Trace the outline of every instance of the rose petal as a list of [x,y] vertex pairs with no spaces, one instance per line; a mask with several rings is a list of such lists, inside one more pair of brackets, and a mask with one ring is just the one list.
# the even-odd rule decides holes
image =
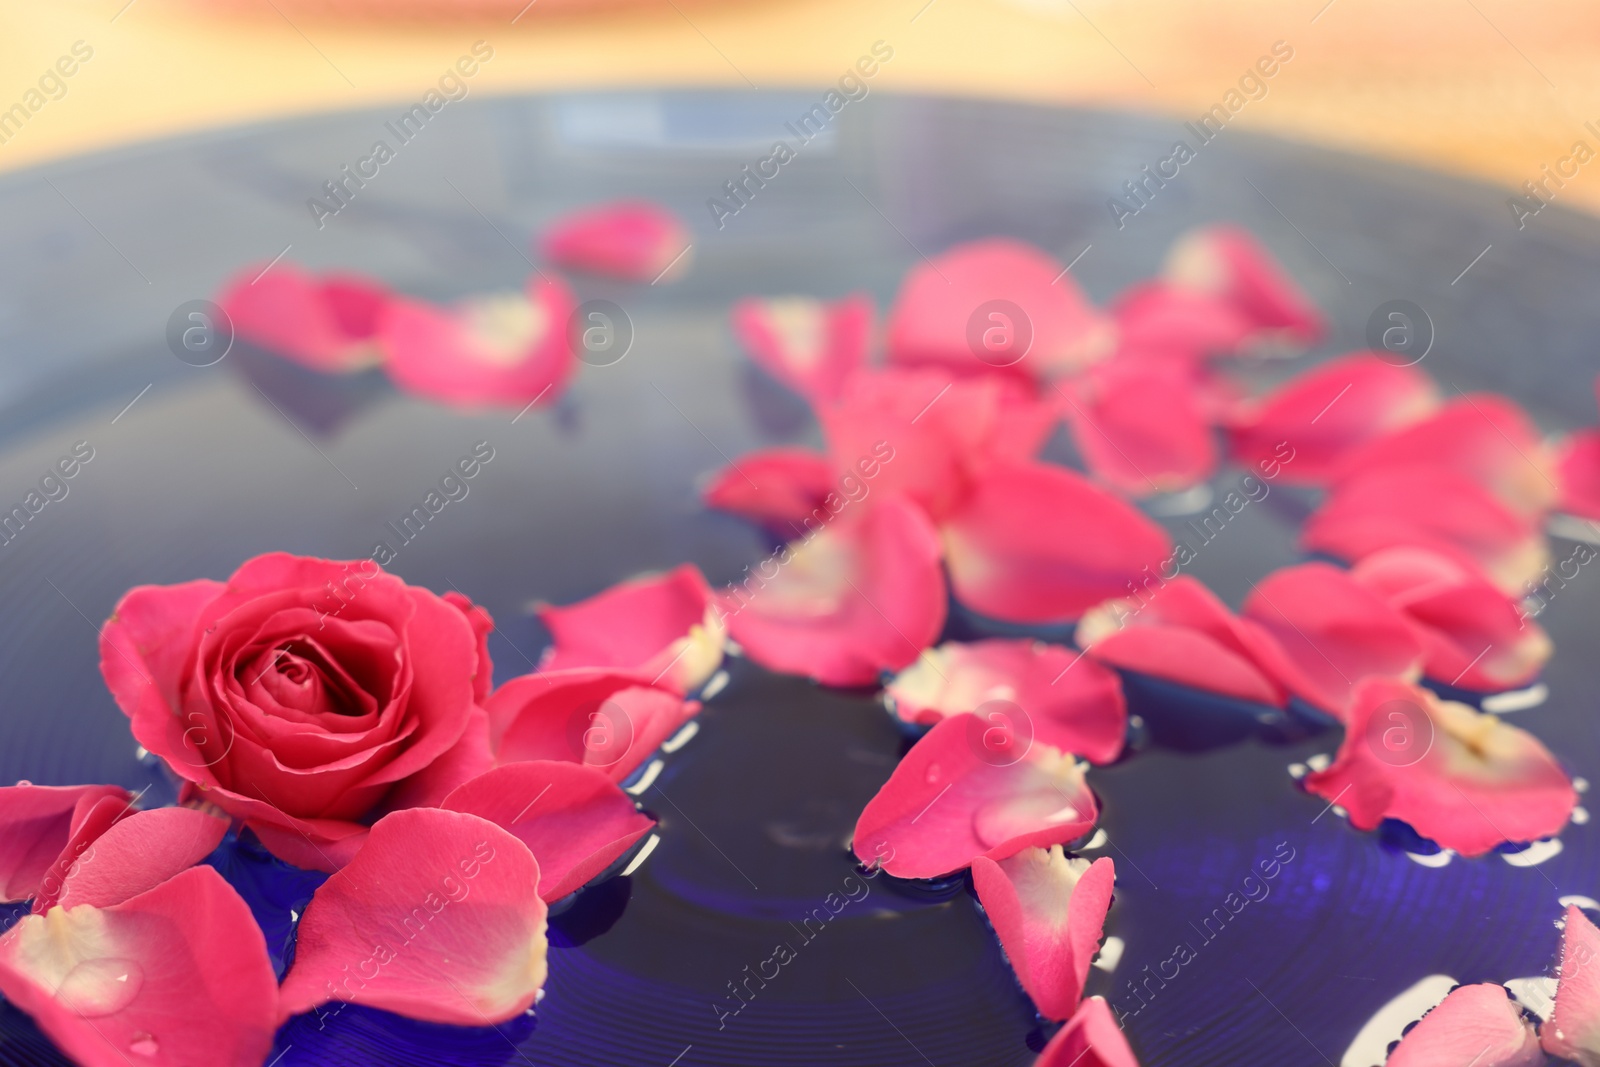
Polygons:
[[1354,827],[1370,831],[1385,817],[1408,823],[1417,833],[1464,855],[1477,856],[1500,844],[1530,842],[1554,834],[1564,826],[1578,799],[1572,784],[1546,748],[1530,734],[1462,704],[1440,700],[1425,690],[1391,680],[1369,679],[1357,685],[1346,718],[1346,735],[1333,765],[1304,779],[1311,792],[1345,808]]
[[1183,490],[1206,480],[1216,469],[1217,449],[1203,404],[1187,368],[1162,361],[1119,358],[1098,364],[1077,380],[1064,408],[1077,448],[1090,472],[1101,482],[1134,496]]
[[813,403],[836,399],[848,375],[866,364],[874,325],[875,307],[869,294],[855,294],[831,303],[805,297],[747,298],[734,305],[731,314],[733,330],[742,347],[758,365]]
[[157,886],[199,862],[215,849],[229,828],[227,821],[191,808],[168,807],[135,813],[107,829],[76,862],[66,876],[58,903],[69,910],[81,905],[104,908],[119,904]]
[[1248,659],[1229,649],[1207,634],[1174,626],[1148,624],[1128,628],[1109,635],[1090,647],[1086,654],[1121,669],[1162,679],[1203,691],[1254,703],[1283,707],[1283,694],[1275,681]]
[[1267,470],[1262,464],[1275,464],[1285,484],[1321,485],[1345,467],[1349,456],[1364,444],[1428,416],[1437,406],[1437,392],[1430,378],[1414,368],[1394,366],[1373,353],[1356,352],[1325,362],[1305,371],[1258,400],[1245,403],[1233,414],[1229,434],[1231,455],[1238,465]]
[[993,468],[941,526],[951,580],[957,598],[976,612],[1006,621],[1036,623],[1073,620],[1093,605],[1124,591],[1145,567],[1155,567],[1172,553],[1167,533],[1132,506],[1072,471],[1041,463],[1016,463]]
[[1560,448],[1556,459],[1557,481],[1560,487],[1559,507],[1573,514],[1590,519],[1600,519],[1600,430],[1586,430],[1569,435]]
[[418,395],[458,405],[512,405],[520,407],[536,401],[551,402],[559,396],[577,363],[568,336],[568,323],[578,303],[565,282],[535,274],[529,279],[525,293],[474,297],[448,309],[405,298],[391,302],[382,320],[381,339],[389,358],[385,368],[399,386]]
[[338,999],[433,1022],[485,1027],[514,1017],[531,1007],[546,979],[546,906],[536,892],[540,870],[531,853],[515,836],[479,816],[436,809],[408,809],[380,819],[357,856],[316,891],[298,926],[295,959],[280,989],[281,1019]]
[[1138,1063],[1123,1033],[1105,1000],[1099,996],[1085,999],[1074,1015],[1046,1046],[1033,1067],[1138,1067]]
[[488,647],[488,635],[494,631],[494,620],[487,610],[457,591],[451,590],[442,594],[441,599],[462,612],[466,617],[477,640],[477,665],[473,676],[474,696],[480,702],[486,699],[493,687],[493,666]]
[[785,537],[799,535],[807,518],[825,523],[831,515],[824,506],[825,497],[838,489],[833,466],[826,456],[802,448],[775,448],[745,454],[738,462],[715,475],[701,494],[707,506],[733,512],[774,529]]
[[1056,748],[1083,756],[1096,764],[1113,762],[1123,748],[1127,717],[1120,681],[1112,671],[1072,650],[1029,640],[994,639],[967,644],[947,643],[924,652],[915,663],[889,682],[885,690],[895,714],[904,722],[931,725],[950,715],[973,711],[1002,729],[1011,729]]
[[483,817],[513,834],[534,854],[540,874],[539,895],[548,902],[559,900],[597,876],[655,825],[654,820],[638,811],[633,800],[600,770],[578,764],[554,761],[530,761],[501,766],[459,787],[446,798],[441,807]]
[[1560,966],[1552,1013],[1541,1029],[1541,1042],[1544,1052],[1590,1067],[1600,1064],[1600,930],[1574,905],[1568,905],[1565,915]]
[[1136,284],[1118,296],[1112,307],[1117,329],[1118,358],[1165,359],[1189,365],[1207,356],[1238,354],[1257,331],[1255,323],[1231,303],[1211,293],[1202,292],[1157,280]]
[[573,211],[551,222],[540,241],[541,255],[562,268],[633,281],[673,281],[687,271],[692,255],[685,254],[692,240],[686,226],[675,214],[655,203],[643,200],[618,200]]
[[83,1067],[127,1067],[132,1062],[259,1067],[269,1054],[277,1021],[277,984],[262,934],[243,899],[212,868],[196,866],[125,902],[102,909],[86,905],[25,917],[0,939],[0,993],[32,1017],[59,1048]]
[[[38,894],[44,881],[68,850],[75,832],[100,801],[110,800],[126,808],[130,795],[118,785],[93,785],[58,787],[21,784],[0,788],[0,903],[26,900]],[[78,857],[75,853],[67,858],[68,865]]]
[[806,675],[830,686],[873,685],[882,672],[910,664],[938,635],[944,623],[947,602],[937,536],[921,511],[903,498],[885,496],[866,511],[850,510],[816,533],[783,549],[740,584],[723,592],[722,606],[731,636],[754,661],[774,671]]
[[1098,949],[1114,885],[1114,867],[1109,857],[1093,861],[1067,858],[1059,845],[1048,848],[1029,848],[998,862],[980,856],[971,863],[975,891],[1024,990],[1044,1017],[1059,1020],[1069,1018],[1077,1008],[1092,960]]
[[[958,374],[984,374],[997,370],[1041,378],[1077,370],[1108,354],[1113,336],[1109,321],[1090,304],[1062,263],[1034,246],[1010,238],[990,238],[959,245],[913,268],[906,276],[889,315],[887,344],[889,357],[895,363],[935,365]],[[1010,334],[985,346],[983,332],[994,328]]]
[[1325,333],[1326,325],[1319,311],[1259,242],[1245,229],[1232,226],[1211,226],[1190,231],[1173,244],[1163,265],[1162,279],[1175,286],[1215,296],[1227,302],[1259,328],[1282,331],[1294,344],[1309,344]]
[[377,342],[378,326],[392,295],[380,284],[360,276],[334,273],[319,277],[285,260],[264,269],[255,264],[236,275],[217,300],[231,322],[237,338],[325,373],[348,372],[379,361],[382,354]]
[[999,861],[1028,847],[1067,843],[1089,832],[1098,816],[1098,807],[1073,757],[1041,743],[1026,744],[1009,733],[997,738],[979,716],[963,714],[945,718],[911,748],[863,811],[855,827],[853,847],[858,858],[900,878],[934,878],[966,868],[980,855]]
[[1406,619],[1379,596],[1354,579],[1348,572],[1322,562],[1281,568],[1261,580],[1243,606],[1242,614],[1274,637],[1293,667],[1278,677],[1292,692],[1316,707],[1338,717],[1348,703],[1354,687],[1367,677],[1412,681],[1419,677],[1425,649]]
[[1407,1032],[1386,1062],[1386,1067],[1445,1067],[1469,1063],[1476,1067],[1537,1067],[1545,1063],[1534,1028],[1502,986],[1487,983],[1457,987]]
[[563,607],[543,606],[537,612],[555,642],[540,665],[546,671],[577,667],[612,667],[632,671],[681,694],[697,689],[720,667],[726,630],[700,569],[687,563],[665,574],[638,578],[617,585],[585,601]]

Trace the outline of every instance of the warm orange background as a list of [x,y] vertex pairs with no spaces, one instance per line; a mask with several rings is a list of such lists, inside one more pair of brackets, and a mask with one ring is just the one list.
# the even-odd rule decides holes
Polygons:
[[[507,18],[400,24],[329,18],[304,9],[309,0],[229,0],[229,14],[197,0],[100,0],[0,0],[0,110],[11,105],[80,38],[94,47],[94,58],[0,150],[0,169],[147,138],[266,117],[412,99],[476,39],[488,40],[497,54],[471,84],[476,94],[569,86],[688,84],[810,85],[832,80],[879,38],[897,51],[873,88],[918,89],[1157,111],[1191,117],[1217,103],[1246,67],[1280,38],[1295,48],[1295,57],[1236,121],[1244,126],[1484,177],[1514,189],[1569,152],[1579,137],[1600,152],[1600,137],[1583,129],[1589,119],[1600,129],[1600,3],[1585,0],[1274,0],[932,0],[742,0],[650,0],[592,15],[552,12],[537,4],[513,26]],[[1557,195],[1557,202],[1600,210],[1599,159],[1581,170]]]

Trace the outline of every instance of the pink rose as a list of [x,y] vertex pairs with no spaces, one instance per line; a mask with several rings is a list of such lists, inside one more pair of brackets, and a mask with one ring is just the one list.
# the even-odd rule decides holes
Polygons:
[[346,864],[360,846],[376,816],[399,808],[436,804],[454,788],[490,767],[487,718],[478,703],[487,693],[491,667],[483,640],[492,624],[486,613],[455,593],[443,598],[387,574],[369,560],[347,563],[270,553],[247,562],[225,583],[205,579],[172,586],[140,586],[126,594],[102,632],[101,671],[139,742],[209,800],[249,826],[277,856],[298,866],[333,871]]

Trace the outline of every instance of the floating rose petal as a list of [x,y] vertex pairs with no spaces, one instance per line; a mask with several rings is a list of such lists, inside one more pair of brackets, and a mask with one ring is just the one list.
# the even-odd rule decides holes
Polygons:
[[700,705],[637,674],[606,668],[576,668],[567,670],[535,673],[512,679],[495,691],[487,704],[496,759],[499,765],[530,760],[557,760],[583,764],[602,770],[613,782],[625,779],[699,710]]
[[1390,680],[1368,679],[1357,686],[1346,716],[1346,733],[1333,766],[1305,778],[1309,791],[1347,809],[1352,826],[1371,831],[1386,817],[1405,822],[1421,835],[1465,856],[1479,855],[1500,844],[1530,842],[1554,834],[1564,826],[1578,798],[1572,784],[1546,748],[1530,734],[1462,704],[1439,700],[1426,690]]
[[1403,546],[1428,548],[1466,566],[1481,569],[1501,590],[1515,594],[1540,574],[1548,555],[1538,522],[1508,507],[1475,479],[1448,469],[1421,465],[1406,465],[1366,472],[1341,482],[1306,522],[1301,535],[1302,547],[1353,562],[1382,549]]
[[1429,550],[1403,547],[1380,551],[1364,558],[1351,570],[1352,577],[1384,598],[1411,622],[1425,650],[1424,671],[1431,678],[1474,691],[1489,692],[1522,687],[1533,681],[1554,649],[1543,628],[1526,616],[1517,603],[1473,569]]
[[848,375],[866,364],[873,330],[875,309],[870,295],[856,294],[829,304],[809,297],[747,298],[734,305],[731,315],[734,333],[751,358],[771,375],[814,403],[833,400],[838,396]]
[[201,811],[177,806],[137,812],[109,828],[80,856],[65,877],[58,901],[37,902],[34,911],[41,914],[57,903],[70,910],[82,905],[104,908],[119,904],[159,885],[202,860],[216,848],[227,831],[229,822]]
[[1545,1061],[1532,1025],[1502,986],[1487,983],[1457,987],[1404,1036],[1387,1060],[1386,1067],[1446,1067],[1457,1064],[1479,1067],[1540,1067]]
[[1091,831],[1098,814],[1097,803],[1073,757],[1040,742],[1029,744],[1011,735],[996,736],[979,716],[964,714],[945,718],[911,748],[860,815],[854,831],[854,851],[865,862],[876,862],[891,875],[903,878],[934,878],[968,867],[978,856],[1002,860],[1028,847],[1067,843]]
[[1114,672],[1070,649],[1029,640],[992,639],[968,644],[950,642],[924,652],[917,662],[896,676],[885,688],[897,717],[908,723],[931,725],[950,715],[972,712],[996,725],[1098,763],[1110,763],[1122,752],[1128,718],[1120,683]]
[[0,994],[31,1016],[62,1051],[84,1067],[129,1067],[130,1063],[259,1067],[267,1059],[277,1022],[277,984],[262,934],[246,904],[214,869],[197,866],[143,893],[113,907],[53,907],[47,914],[26,916],[0,939]]
[[902,364],[932,364],[961,375],[991,373],[997,370],[1041,379],[1075,371],[1109,354],[1114,334],[1109,320],[1090,304],[1062,263],[1036,247],[1012,239],[990,238],[956,246],[911,270],[905,278],[889,315],[887,344],[890,360]]
[[1572,434],[1564,441],[1557,459],[1557,480],[1560,487],[1559,507],[1573,514],[1590,519],[1600,519],[1600,430],[1591,429]]
[[1216,470],[1217,449],[1202,398],[1190,369],[1170,361],[1121,358],[1097,364],[1073,383],[1070,392],[1064,392],[1064,408],[1076,445],[1090,472],[1101,481],[1133,496],[1179,491],[1203,482]]
[[1256,331],[1256,326],[1241,310],[1214,295],[1160,281],[1140,283],[1121,293],[1113,305],[1119,359],[1128,357],[1169,359],[1190,364],[1208,356],[1237,354]]
[[1325,321],[1307,295],[1290,279],[1271,255],[1246,229],[1230,226],[1211,226],[1190,231],[1173,244],[1163,266],[1162,279],[1170,284],[1217,297],[1239,311],[1259,330],[1280,331],[1292,344],[1305,345],[1317,340],[1325,331]]
[[1347,459],[1359,446],[1428,416],[1437,406],[1437,393],[1431,379],[1414,368],[1393,366],[1372,353],[1358,352],[1336,358],[1304,372],[1258,400],[1245,403],[1234,413],[1230,430],[1230,450],[1236,462],[1245,467],[1285,458],[1279,447],[1290,449],[1293,461],[1282,466],[1281,479],[1291,485],[1321,485],[1345,466]]
[[1553,1010],[1541,1030],[1541,1042],[1544,1050],[1552,1055],[1590,1067],[1600,1066],[1600,932],[1578,907],[1570,904],[1566,910],[1559,972]]
[[828,457],[804,448],[775,448],[745,454],[735,464],[718,473],[702,494],[707,506],[733,512],[772,528],[786,537],[802,534],[808,519],[825,523],[831,516],[824,506],[829,494],[839,495],[833,467]]
[[1046,848],[1028,848],[997,862],[981,856],[972,861],[972,874],[975,891],[1020,982],[1043,1017],[1058,1020],[1067,1019],[1077,1009],[1090,966],[1099,945],[1114,886],[1114,866],[1108,857],[1090,863],[1087,859],[1067,858],[1059,844]]
[[1309,704],[1340,718],[1354,688],[1363,678],[1378,677],[1409,681],[1419,678],[1425,649],[1409,621],[1379,595],[1354,579],[1348,572],[1324,563],[1309,563],[1280,569],[1262,579],[1242,607],[1242,615],[1271,634],[1288,657],[1293,669],[1280,674],[1280,681]]
[[689,265],[691,236],[682,221],[666,208],[647,200],[621,200],[577,210],[552,222],[542,237],[541,252],[549,261],[566,269],[640,282],[671,281],[681,276]]
[[445,809],[477,815],[512,833],[534,854],[540,874],[539,895],[549,903],[562,898],[597,876],[655,825],[654,820],[638,811],[632,799],[600,770],[574,763],[544,760],[508,764],[487,773],[453,791],[442,805]]
[[479,816],[437,809],[409,809],[380,819],[355,858],[317,890],[298,926],[295,959],[279,991],[283,1019],[337,1000],[379,1008],[426,1021],[467,1026],[488,1026],[515,1017],[532,1006],[547,976],[546,906],[536,891],[541,872],[531,852],[513,835]]
[[920,510],[901,497],[884,497],[866,511],[846,511],[829,526],[782,549],[747,580],[722,592],[722,603],[730,633],[752,659],[772,670],[809,676],[829,686],[874,685],[883,671],[905,667],[936,639],[944,623],[947,599],[936,533]]
[[61,787],[20,784],[0,788],[0,902],[22,901],[36,896],[53,872],[52,885],[56,893],[66,868],[81,855],[81,848],[75,854],[69,846],[79,840],[86,849],[94,837],[83,840],[86,821],[95,823],[95,837],[109,826],[99,816],[90,821],[90,815],[101,802],[108,800],[115,809],[126,812],[130,796],[125,789],[111,784]]
[[679,693],[694,691],[721,666],[726,629],[711,591],[699,569],[687,563],[665,574],[626,581],[585,601],[564,607],[542,606],[537,613],[555,641],[540,666],[546,671],[575,667],[611,667],[632,671]]
[[1138,1062],[1105,1000],[1099,997],[1092,997],[1083,1001],[1075,1014],[1046,1046],[1034,1067],[1138,1067]]
[[289,262],[280,262],[264,270],[257,264],[236,275],[217,300],[232,322],[237,338],[324,373],[349,372],[379,362],[382,356],[377,334],[392,295],[378,283],[355,275],[333,273],[319,277]]
[[548,402],[559,396],[576,363],[567,335],[567,323],[577,303],[566,283],[534,275],[524,293],[507,293],[469,298],[449,308],[412,300],[394,299],[384,316],[380,333],[389,358],[385,368],[399,386],[418,395],[458,405],[526,405],[537,400]]

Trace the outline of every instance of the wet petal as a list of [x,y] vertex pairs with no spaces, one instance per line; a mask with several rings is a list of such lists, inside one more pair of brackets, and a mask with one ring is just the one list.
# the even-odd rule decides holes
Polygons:
[[717,473],[701,494],[707,506],[733,512],[772,528],[785,537],[801,534],[807,519],[825,523],[831,516],[824,503],[830,492],[838,496],[838,485],[833,466],[828,457],[804,448],[773,448],[745,454],[733,465]]
[[155,887],[198,863],[214,850],[228,830],[228,821],[195,809],[168,807],[137,812],[110,827],[78,858],[67,873],[57,903],[70,910],[82,904],[102,908],[114,906]]
[[980,856],[972,862],[972,877],[977,896],[1020,982],[1043,1017],[1059,1020],[1068,1018],[1077,1009],[1090,966],[1099,945],[1114,886],[1114,867],[1109,857],[1094,861],[1066,857],[1059,845],[1043,848],[1029,848],[999,862]]
[[1476,1067],[1537,1067],[1545,1063],[1533,1026],[1502,986],[1487,983],[1457,987],[1404,1036],[1386,1062],[1386,1067],[1444,1067],[1469,1063]]
[[1073,384],[1064,408],[1078,451],[1096,479],[1133,496],[1179,491],[1205,481],[1215,470],[1218,452],[1204,404],[1189,369],[1171,362],[1119,358],[1097,364]]
[[1552,1055],[1577,1062],[1587,1067],[1600,1064],[1600,932],[1578,907],[1569,904],[1565,914],[1560,966],[1553,1010],[1541,1030],[1541,1040],[1544,1050]]
[[[108,799],[125,807],[130,797],[126,790],[114,785],[93,785],[58,787],[20,784],[0,788],[0,903],[27,900],[40,892],[43,882],[67,850],[76,829],[98,802]],[[57,872],[57,893],[63,873]],[[65,861],[69,864],[78,857],[69,855]]]
[[1163,265],[1162,279],[1170,284],[1220,298],[1250,320],[1258,329],[1281,331],[1290,342],[1302,345],[1315,341],[1325,332],[1326,324],[1321,314],[1265,248],[1245,229],[1232,226],[1211,226],[1190,231],[1174,243]]
[[748,298],[736,303],[731,314],[733,330],[743,348],[755,362],[780,381],[813,402],[831,401],[839,395],[846,377],[866,363],[873,333],[875,310],[871,296],[857,293],[831,303],[807,297]]
[[577,210],[552,221],[541,240],[541,252],[549,261],[562,268],[638,282],[671,281],[681,276],[690,264],[692,253],[685,254],[692,240],[684,223],[673,213],[659,204],[643,200],[619,200]]
[[317,890],[298,926],[295,960],[280,989],[282,1018],[337,1000],[379,1008],[426,1021],[468,1026],[488,1026],[514,1017],[532,1006],[546,978],[546,904],[538,896],[539,868],[531,853],[515,836],[479,816],[437,809],[409,809],[380,819],[357,856]]
[[1111,1010],[1103,998],[1093,996],[1083,1001],[1075,1014],[1046,1046],[1034,1067],[1138,1067],[1138,1063]]
[[379,362],[382,354],[377,330],[392,295],[381,284],[356,275],[334,273],[318,277],[291,262],[281,261],[263,270],[262,265],[253,265],[234,277],[217,301],[232,322],[236,338],[323,372],[334,373],[354,370]]

